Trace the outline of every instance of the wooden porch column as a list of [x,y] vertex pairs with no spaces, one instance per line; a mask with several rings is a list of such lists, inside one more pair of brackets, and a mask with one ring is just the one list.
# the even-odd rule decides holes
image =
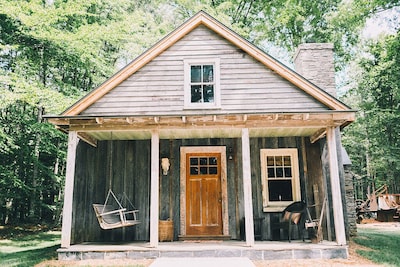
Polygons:
[[62,222],[61,245],[62,248],[69,248],[71,243],[72,215],[73,191],[74,187],[75,164],[76,156],[76,149],[79,141],[78,136],[76,131],[69,131],[68,141],[67,160],[66,170],[65,189],[64,196],[63,213]]
[[331,184],[334,224],[336,238],[336,242],[340,245],[346,245],[346,240],[344,220],[342,199],[340,185],[339,170],[338,163],[337,148],[335,131],[335,127],[328,127],[326,131],[327,135],[327,139],[329,158],[330,180]]
[[245,228],[246,244],[248,246],[254,246],[254,236],[253,213],[252,198],[251,175],[250,152],[249,129],[245,128],[242,131],[242,154],[243,176],[243,180],[244,202],[245,224]]
[[150,247],[158,247],[158,241],[159,237],[158,233],[159,211],[159,133],[156,131],[152,131],[151,146],[151,185],[150,192],[151,190],[150,204]]

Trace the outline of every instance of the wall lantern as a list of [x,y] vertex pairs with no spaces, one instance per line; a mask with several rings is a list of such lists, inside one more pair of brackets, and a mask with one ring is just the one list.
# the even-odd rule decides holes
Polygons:
[[231,147],[229,147],[228,152],[228,158],[229,160],[233,160],[233,148]]
[[162,158],[161,161],[161,166],[163,171],[163,175],[168,175],[168,172],[170,167],[170,163],[168,158]]

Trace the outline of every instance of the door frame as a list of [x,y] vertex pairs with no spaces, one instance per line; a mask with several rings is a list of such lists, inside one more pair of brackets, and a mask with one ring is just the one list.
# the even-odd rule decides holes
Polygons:
[[189,147],[181,147],[180,150],[180,235],[185,236],[186,234],[186,153],[221,153],[221,195],[222,201],[221,205],[222,213],[222,229],[224,237],[229,235],[229,224],[228,207],[227,184],[227,171],[226,150],[226,146],[204,146],[198,147],[193,146]]

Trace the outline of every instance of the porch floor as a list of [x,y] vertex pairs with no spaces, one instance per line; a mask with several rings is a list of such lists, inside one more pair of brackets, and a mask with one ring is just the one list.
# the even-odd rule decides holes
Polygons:
[[231,240],[227,241],[201,241],[197,242],[191,241],[160,242],[157,248],[152,248],[149,243],[145,242],[123,243],[84,243],[70,246],[69,248],[61,248],[57,251],[59,260],[75,260],[98,259],[154,259],[164,257],[234,257],[245,257],[251,260],[301,259],[344,259],[348,258],[348,246],[339,246],[333,242],[325,241],[315,244],[308,241],[294,240],[290,243],[281,241],[256,241],[254,247],[248,247],[244,241],[238,241]]

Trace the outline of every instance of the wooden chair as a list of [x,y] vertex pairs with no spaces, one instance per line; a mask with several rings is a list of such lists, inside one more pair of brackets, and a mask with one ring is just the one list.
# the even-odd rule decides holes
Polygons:
[[[101,228],[106,230],[111,229],[123,227],[133,226],[139,224],[140,222],[137,217],[138,210],[136,209],[128,210],[121,205],[121,201],[118,200],[113,192],[109,189],[105,203],[106,204],[92,204],[94,210],[100,226]],[[107,204],[109,200],[110,196],[112,196],[119,207]],[[128,202],[133,206],[131,203],[128,198]],[[124,194],[125,198],[127,196]]]
[[304,242],[304,235],[302,229],[300,229],[302,225],[302,220],[305,213],[307,209],[307,206],[305,202],[301,201],[296,201],[298,202],[294,202],[286,207],[282,212],[282,214],[279,222],[274,224],[273,225],[273,229],[284,229],[288,231],[288,241],[291,242],[292,236],[292,228],[293,226],[297,226],[298,232],[302,237],[302,238]]

